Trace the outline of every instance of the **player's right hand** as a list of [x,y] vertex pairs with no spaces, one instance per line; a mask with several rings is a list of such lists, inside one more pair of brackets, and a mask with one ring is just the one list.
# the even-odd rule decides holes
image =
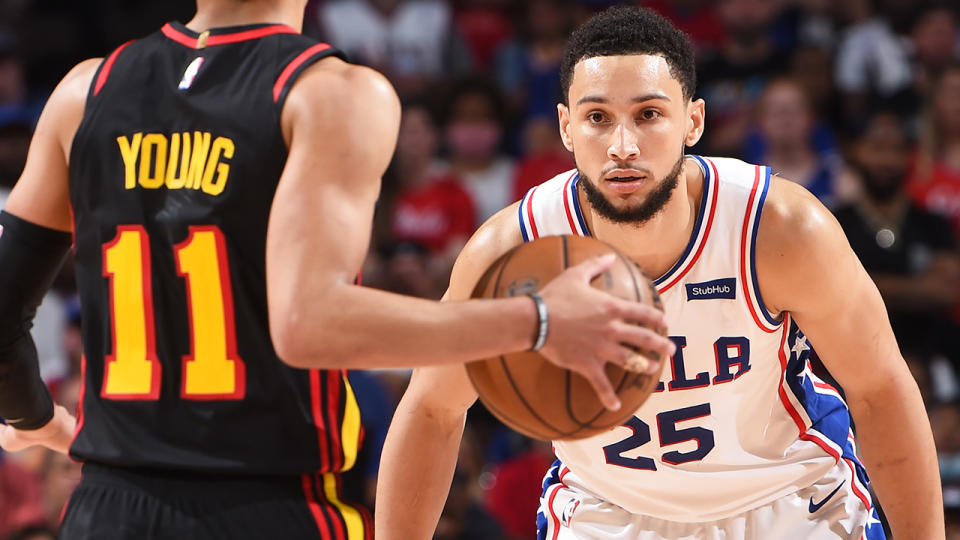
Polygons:
[[660,367],[658,362],[636,354],[634,348],[658,354],[662,359],[675,353],[675,344],[659,333],[667,328],[663,312],[652,306],[619,298],[591,286],[590,281],[607,270],[615,263],[615,254],[592,258],[569,268],[545,286],[539,293],[547,307],[549,324],[548,334],[540,353],[556,365],[579,373],[589,381],[606,407],[612,410],[620,409],[620,402],[603,368],[608,361],[623,367],[630,361],[631,368],[653,373]]
[[45,425],[35,430],[20,430],[8,425],[0,425],[0,447],[9,452],[16,452],[33,446],[40,445],[61,453],[67,454],[73,438],[76,425],[76,418],[60,405],[55,405],[53,418]]

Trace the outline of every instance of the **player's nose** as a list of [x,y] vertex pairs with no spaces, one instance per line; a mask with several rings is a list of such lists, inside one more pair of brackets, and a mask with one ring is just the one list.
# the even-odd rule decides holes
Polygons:
[[621,162],[626,162],[639,158],[639,153],[638,138],[632,130],[621,124],[612,132],[608,148],[608,157],[613,160]]

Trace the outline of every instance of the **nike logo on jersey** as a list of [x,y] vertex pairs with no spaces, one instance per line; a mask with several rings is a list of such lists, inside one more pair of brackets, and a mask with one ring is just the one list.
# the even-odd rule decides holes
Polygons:
[[813,497],[810,498],[809,505],[809,513],[813,513],[820,509],[827,502],[838,492],[845,482],[844,479],[835,489],[822,500],[818,503],[814,504]]
[[685,285],[688,301],[695,300],[718,299],[736,299],[736,278],[723,278],[705,282],[697,283],[689,283]]

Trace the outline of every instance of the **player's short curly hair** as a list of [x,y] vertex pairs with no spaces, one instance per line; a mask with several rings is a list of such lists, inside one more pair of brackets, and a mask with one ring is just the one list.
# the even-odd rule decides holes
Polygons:
[[581,60],[593,57],[638,54],[660,55],[667,61],[671,75],[680,82],[684,98],[689,99],[693,96],[696,84],[696,74],[693,48],[687,35],[675,27],[662,16],[649,9],[625,6],[615,6],[595,15],[573,31],[567,42],[560,68],[562,99],[567,104],[569,90],[575,65]]

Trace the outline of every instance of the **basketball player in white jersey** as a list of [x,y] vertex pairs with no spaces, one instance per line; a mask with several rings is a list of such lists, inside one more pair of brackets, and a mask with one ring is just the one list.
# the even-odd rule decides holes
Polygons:
[[[557,460],[544,479],[538,524],[540,539],[883,539],[864,464],[897,540],[945,538],[942,503],[935,448],[919,391],[902,359],[877,289],[861,266],[832,215],[802,187],[772,175],[770,169],[731,159],[684,156],[684,148],[698,142],[704,128],[704,101],[692,99],[695,83],[693,54],[686,36],[650,10],[617,7],[591,19],[572,34],[560,71],[565,102],[558,106],[561,139],[576,158],[577,169],[548,180],[487,221],[465,248],[454,269],[446,299],[465,300],[487,266],[514,245],[550,234],[595,235],[633,258],[654,280],[665,304],[670,335],[678,349],[663,370],[661,386],[625,425],[585,440],[554,443]],[[378,490],[376,532],[379,540],[431,538],[452,477],[467,408],[476,396],[461,365],[417,370],[396,414],[383,453]],[[811,372],[808,361],[813,346],[843,389],[847,400]],[[629,358],[629,349],[609,349],[611,358]],[[856,442],[851,429],[850,413],[858,426]]]

